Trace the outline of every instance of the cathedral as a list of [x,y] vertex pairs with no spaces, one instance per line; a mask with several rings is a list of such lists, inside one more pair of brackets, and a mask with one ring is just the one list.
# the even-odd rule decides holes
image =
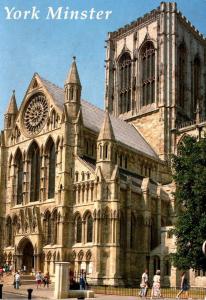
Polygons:
[[[93,284],[122,285],[136,285],[139,281],[142,273],[147,267],[150,277],[160,268],[162,284],[166,286],[176,286],[179,276],[169,259],[169,254],[175,251],[175,237],[171,235],[170,230],[175,223],[176,209],[173,193],[175,188],[170,169],[170,156],[176,152],[186,133],[198,136],[204,134],[206,122],[206,39],[177,8],[175,2],[161,2],[160,6],[129,24],[109,34],[106,43],[105,109],[102,110],[81,98],[82,86],[75,56],[62,87],[57,86],[37,73],[33,75],[20,106],[17,107],[15,91],[11,96],[4,119],[4,127],[0,137],[0,231],[1,262],[11,264],[18,270],[25,266],[29,272],[35,270],[48,271],[53,278],[55,271],[55,261],[70,261],[70,269],[76,277],[82,269],[86,272],[88,282]],[[206,280],[203,273],[190,271],[191,286],[205,286]]]

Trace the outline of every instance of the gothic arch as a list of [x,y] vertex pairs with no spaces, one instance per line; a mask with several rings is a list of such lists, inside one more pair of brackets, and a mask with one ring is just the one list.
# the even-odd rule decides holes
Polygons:
[[6,247],[11,246],[12,246],[13,236],[12,224],[12,220],[10,215],[9,214],[6,218]]
[[185,108],[186,104],[186,96],[185,92],[186,84],[186,79],[187,57],[187,48],[185,43],[184,40],[179,44],[178,49],[178,95],[177,100],[179,107],[184,108]]
[[88,209],[83,213],[82,220],[85,221],[86,221],[86,219],[88,215],[92,215],[91,211]]
[[33,139],[29,144],[29,145],[27,149],[26,158],[29,159],[30,157],[30,153],[33,146],[35,144],[39,149],[40,151],[41,147],[39,141],[38,141],[35,139]]
[[155,50],[154,43],[150,40],[146,40],[141,46],[139,51],[140,59],[140,64],[141,84],[142,92],[141,101],[141,105],[144,106],[151,104],[155,102]]
[[102,228],[102,234],[101,232],[102,238],[102,243],[108,243],[110,242],[111,230],[111,211],[108,206],[106,207],[102,210],[101,220]]
[[40,195],[40,171],[41,163],[40,152],[40,148],[37,142],[34,140],[30,145],[28,149],[28,158],[29,164],[30,184],[30,202],[39,201]]
[[75,226],[75,242],[77,243],[81,243],[82,241],[82,219],[80,213],[76,213],[74,218]]
[[44,148],[44,153],[47,154],[48,154],[49,149],[50,145],[54,143],[55,145],[55,141],[54,138],[50,135],[49,135],[46,140]]
[[47,194],[48,198],[54,198],[55,192],[55,182],[56,164],[56,150],[55,143],[52,137],[50,135],[45,145],[45,150],[46,158],[45,162],[46,166],[46,182]]
[[83,260],[84,255],[84,251],[82,250],[80,250],[78,254],[78,260],[81,261]]
[[86,241],[87,243],[91,243],[93,240],[93,218],[91,213],[88,213],[86,217]]
[[26,244],[26,243],[30,242],[32,245],[33,247],[33,244],[30,238],[26,237],[23,237],[19,242],[17,248],[18,254],[21,254],[22,249]]
[[21,204],[23,201],[23,156],[21,151],[19,147],[18,147],[15,153],[14,158],[14,172],[15,180],[14,191],[13,191],[15,199],[15,204]]
[[118,67],[119,87],[119,110],[120,114],[122,113],[129,112],[131,109],[131,87],[132,75],[131,71],[132,67],[132,61],[130,53],[127,51],[123,51],[119,57],[118,60]]
[[52,229],[51,218],[51,214],[49,210],[46,210],[44,213],[43,225],[44,233],[44,240],[46,245],[51,244],[52,236]]
[[58,213],[57,209],[55,209],[52,211],[51,218],[52,234],[52,244],[57,244],[58,240]]
[[184,144],[185,139],[189,136],[185,133],[185,135],[184,133],[178,142],[177,145],[177,153],[180,154],[181,152],[181,146],[185,145]]
[[193,76],[192,91],[193,91],[192,95],[192,99],[191,112],[193,116],[196,114],[198,108],[197,106],[199,105],[200,95],[201,77],[201,60],[199,54],[200,53],[197,53],[194,58],[193,65],[193,71],[192,69]]
[[144,47],[146,43],[152,43],[155,50],[157,50],[157,41],[151,37],[147,34],[146,34],[144,39],[139,47],[138,52],[139,55],[141,55],[142,48]]
[[57,124],[57,117],[58,115],[55,109],[56,108],[53,108],[50,113],[51,125],[52,123],[52,129],[55,129]]

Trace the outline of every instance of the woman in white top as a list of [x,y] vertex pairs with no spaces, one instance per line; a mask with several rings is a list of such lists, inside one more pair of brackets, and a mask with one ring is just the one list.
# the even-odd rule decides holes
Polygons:
[[154,297],[161,297],[160,284],[160,270],[157,270],[156,273],[156,275],[154,275],[153,280],[153,284],[151,294],[151,299],[154,295]]
[[16,289],[19,289],[20,283],[20,276],[19,272],[16,272],[15,277],[15,283]]

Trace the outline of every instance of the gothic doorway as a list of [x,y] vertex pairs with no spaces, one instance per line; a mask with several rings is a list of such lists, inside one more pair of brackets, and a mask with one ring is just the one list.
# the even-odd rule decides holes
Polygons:
[[26,266],[26,270],[27,272],[31,272],[34,267],[34,249],[32,244],[30,240],[26,239],[23,244],[22,247],[21,251],[22,253],[22,266],[20,267]]

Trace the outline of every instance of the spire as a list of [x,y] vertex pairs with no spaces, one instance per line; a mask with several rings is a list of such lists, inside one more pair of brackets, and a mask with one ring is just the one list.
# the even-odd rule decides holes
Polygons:
[[75,84],[81,86],[81,84],[77,68],[76,62],[76,58],[74,55],[73,60],[73,61],[70,69],[66,80],[65,83],[66,84]]
[[6,114],[16,114],[18,111],[16,100],[15,94],[15,90],[13,90],[13,93],[10,99],[10,100]]
[[108,110],[106,110],[105,115],[104,121],[99,134],[98,139],[99,140],[115,140],[115,138],[111,122],[110,117]]

